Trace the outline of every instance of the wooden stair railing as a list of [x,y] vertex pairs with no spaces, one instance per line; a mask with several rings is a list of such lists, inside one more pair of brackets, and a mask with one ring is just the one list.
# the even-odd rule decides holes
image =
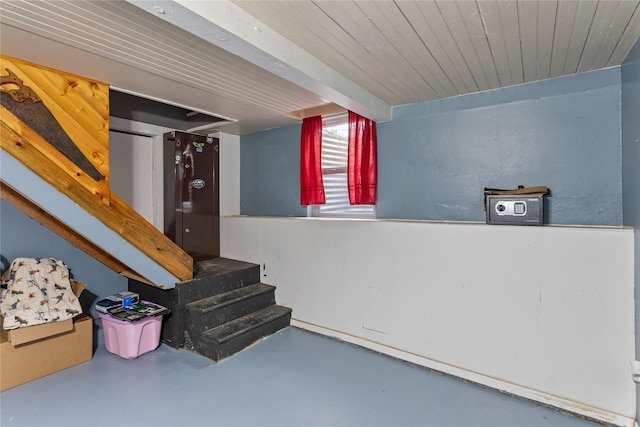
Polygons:
[[[108,116],[108,85],[27,63],[0,55],[0,94],[2,98],[0,109],[0,147],[104,224],[180,280],[187,280],[193,277],[193,259],[173,242],[149,223],[109,189]],[[50,224],[67,236],[74,234],[65,225],[54,219],[44,219],[45,207],[31,206],[12,189],[4,185],[1,192],[19,203],[19,207],[38,214],[43,225]],[[124,268],[127,264],[117,260],[117,254],[102,254],[101,258],[111,268],[124,275],[140,276]],[[89,249],[93,243],[84,241],[81,245]],[[84,239],[76,233],[76,243]]]

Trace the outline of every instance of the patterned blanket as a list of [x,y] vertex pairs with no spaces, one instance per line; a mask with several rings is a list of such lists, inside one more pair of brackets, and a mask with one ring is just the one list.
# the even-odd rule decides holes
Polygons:
[[3,328],[7,330],[51,322],[67,320],[83,312],[80,304],[71,287],[68,269],[62,262],[54,259],[38,258],[17,258],[12,263],[9,269],[3,273],[0,279],[2,290],[0,305],[0,312],[3,317]]

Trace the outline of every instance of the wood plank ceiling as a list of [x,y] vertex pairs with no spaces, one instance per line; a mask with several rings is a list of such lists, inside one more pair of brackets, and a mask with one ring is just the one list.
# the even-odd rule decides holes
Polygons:
[[2,53],[103,81],[128,91],[232,119],[222,130],[240,134],[296,122],[303,114],[312,114],[318,107],[335,105],[388,121],[393,106],[439,99],[620,65],[640,36],[640,1],[630,0],[522,0],[316,1],[248,0],[206,2],[142,0],[98,2],[6,1],[0,3]]
[[400,105],[447,97],[620,65],[638,37],[640,30],[640,13],[637,1],[488,1],[248,1],[237,0],[236,4],[307,51],[391,105]]

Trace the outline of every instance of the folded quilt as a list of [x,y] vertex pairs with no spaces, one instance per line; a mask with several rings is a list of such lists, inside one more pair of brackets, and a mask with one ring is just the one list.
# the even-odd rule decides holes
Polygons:
[[0,304],[0,312],[3,317],[3,329],[9,329],[65,320],[72,318],[83,311],[80,304],[72,289],[67,268],[60,260],[41,258],[17,258],[12,263],[9,269],[1,275],[2,297]]

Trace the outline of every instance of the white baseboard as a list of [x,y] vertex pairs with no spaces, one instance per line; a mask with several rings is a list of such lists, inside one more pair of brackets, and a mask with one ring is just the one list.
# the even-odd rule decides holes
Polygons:
[[291,326],[341,340],[350,343],[420,366],[450,375],[520,397],[581,416],[591,418],[603,422],[619,426],[630,427],[640,427],[635,419],[561,397],[508,382],[424,357],[368,340],[355,336],[292,318]]

